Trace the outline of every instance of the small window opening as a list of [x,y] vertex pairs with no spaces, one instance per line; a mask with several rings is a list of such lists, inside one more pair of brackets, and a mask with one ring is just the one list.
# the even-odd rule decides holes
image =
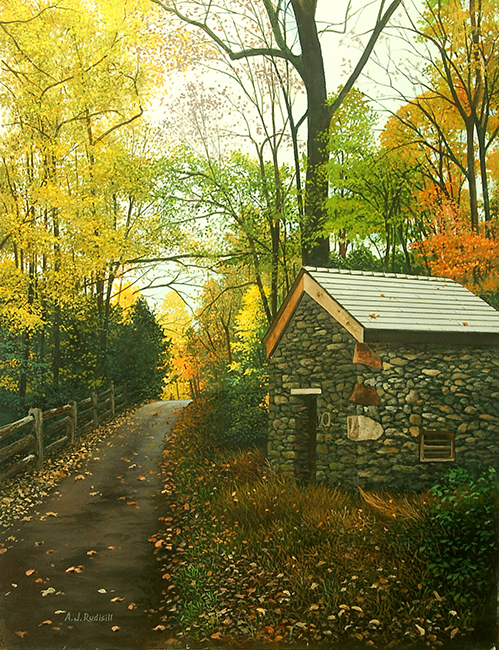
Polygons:
[[423,430],[420,434],[420,461],[433,462],[452,461],[455,459],[454,438],[454,433],[449,431],[427,430]]

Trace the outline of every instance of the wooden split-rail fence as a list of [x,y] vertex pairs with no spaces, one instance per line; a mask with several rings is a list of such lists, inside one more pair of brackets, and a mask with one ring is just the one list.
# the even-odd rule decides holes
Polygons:
[[93,392],[88,398],[78,401],[71,401],[67,404],[46,411],[36,408],[30,409],[26,417],[0,428],[0,482],[34,466],[40,467],[45,459],[54,451],[65,445],[74,443],[76,438],[84,432],[98,427],[101,422],[112,418],[133,401],[127,391],[126,383],[117,388],[111,383],[110,387],[101,393]]

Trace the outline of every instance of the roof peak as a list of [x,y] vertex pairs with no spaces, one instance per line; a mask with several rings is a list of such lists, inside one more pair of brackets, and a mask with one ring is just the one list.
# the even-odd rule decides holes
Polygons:
[[366,271],[325,267],[303,266],[304,271],[331,273],[332,274],[350,275],[374,277],[381,277],[403,279],[432,281],[437,282],[451,282],[459,285],[455,280],[449,278],[441,277],[424,276],[407,274],[393,273],[387,273],[371,271]]

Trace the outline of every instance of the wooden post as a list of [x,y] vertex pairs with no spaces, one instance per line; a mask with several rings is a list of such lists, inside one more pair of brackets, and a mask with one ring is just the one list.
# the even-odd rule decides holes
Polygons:
[[73,400],[68,403],[71,405],[71,410],[69,411],[69,415],[71,419],[69,426],[70,444],[73,444],[75,440],[77,427],[77,402]]
[[127,382],[124,382],[122,389],[123,399],[123,403],[122,408],[125,409],[128,403]]
[[110,402],[111,418],[115,418],[115,393],[114,384],[112,381],[110,384]]
[[93,413],[92,412],[93,418],[93,428],[97,428],[99,424],[98,409],[97,410],[98,403],[98,399],[97,394],[94,390],[91,394],[92,405]]
[[44,457],[43,429],[43,412],[37,408],[33,408],[29,410],[29,414],[33,416],[34,420],[34,428],[36,443],[37,466],[41,467],[43,463]]

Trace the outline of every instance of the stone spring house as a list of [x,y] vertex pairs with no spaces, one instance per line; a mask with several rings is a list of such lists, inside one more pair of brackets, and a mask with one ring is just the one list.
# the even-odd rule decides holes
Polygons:
[[400,488],[417,490],[434,482],[453,465],[473,469],[489,465],[499,467],[499,312],[456,282],[438,278],[360,272],[306,267],[301,271],[265,338],[270,370],[270,415],[268,453],[273,468],[306,481],[314,480],[337,484]]

